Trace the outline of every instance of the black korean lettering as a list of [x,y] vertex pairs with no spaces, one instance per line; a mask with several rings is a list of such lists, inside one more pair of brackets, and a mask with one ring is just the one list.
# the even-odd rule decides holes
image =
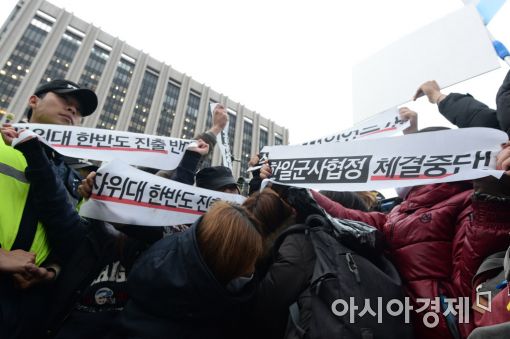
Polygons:
[[[45,138],[45,139],[49,138],[45,134],[46,131],[43,129],[37,128],[32,129],[33,132],[37,134],[37,135]],[[51,133],[51,129],[47,129],[48,133]]]
[[129,138],[126,136],[117,135],[114,139],[113,147],[122,147],[129,148]]
[[109,194],[108,195],[109,197],[113,197],[118,190],[119,192],[122,188],[123,178],[119,176],[111,176],[106,186],[106,189],[109,190]]
[[425,160],[426,156],[422,155],[423,156],[413,156],[403,157],[399,163],[400,169],[400,178],[417,178],[421,175],[422,166]]
[[273,175],[276,181],[302,183],[333,183],[366,182],[368,176],[370,161],[373,156],[352,156],[350,157],[337,157],[325,158],[303,159],[271,159],[271,166],[273,170]]
[[200,212],[206,212],[208,209],[210,201],[212,197],[209,196],[199,195],[199,198],[197,202],[197,210]]
[[155,138],[150,140],[151,149],[154,150],[165,150],[165,148],[166,144],[164,140],[159,138]]
[[361,130],[360,135],[361,136],[368,135],[366,134],[371,134],[380,130],[380,129],[377,125],[373,125],[371,126],[365,127]]
[[178,207],[190,209],[192,209],[193,206],[190,204],[192,203],[194,194],[191,192],[183,192],[183,193],[180,200],[178,204]]
[[352,131],[345,132],[341,134],[341,136],[344,140],[345,141],[353,140],[356,139],[359,134],[359,130],[350,130]]
[[424,175],[428,177],[439,177],[443,176],[447,174],[447,169],[446,167],[451,165],[452,161],[453,155],[433,155],[428,157],[428,158],[424,164],[424,168],[428,168],[424,171]]
[[377,167],[374,172],[373,174],[376,174],[380,172],[386,177],[388,178],[392,178],[396,175],[399,162],[401,158],[400,156],[396,157],[389,158],[383,158],[377,161]]
[[134,200],[138,202],[141,202],[143,198],[145,189],[148,183],[144,181],[141,181],[137,184],[135,196]]
[[91,135],[89,133],[85,132],[81,132],[77,133],[77,139],[78,143],[76,144],[79,146],[90,146],[91,143],[90,140]]
[[[491,155],[491,151],[487,151],[483,152],[482,151],[478,151],[475,153],[475,157],[473,165],[473,169],[477,169],[481,167],[488,167],[490,163]],[[480,167],[480,163],[482,163],[481,165]]]
[[[105,173],[97,172],[94,181],[94,189],[98,190],[97,191],[97,195],[102,195],[103,190],[107,182],[108,176],[109,178],[110,173],[108,172]],[[99,181],[101,183],[98,185]]]
[[150,139],[146,137],[135,137],[135,144],[137,149],[144,149],[149,150],[150,148]]
[[161,203],[160,196],[162,187],[160,185],[156,184],[149,187],[149,203],[155,205],[161,205]]

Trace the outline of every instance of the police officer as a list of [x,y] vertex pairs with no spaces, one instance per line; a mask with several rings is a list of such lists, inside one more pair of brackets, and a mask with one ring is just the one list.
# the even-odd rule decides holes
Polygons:
[[[12,140],[10,125],[2,125],[0,143],[0,247],[5,251],[21,250],[34,253],[36,265],[40,265],[46,262],[50,253],[44,230],[37,217],[37,212],[32,206],[30,186],[24,175],[26,161],[22,153],[9,146]],[[80,124],[81,118],[90,115],[95,111],[98,101],[94,92],[68,80],[57,79],[39,86],[28,101],[29,107],[28,118],[30,123],[53,124],[74,126]],[[29,326],[33,326],[37,319],[36,311],[44,298],[43,286],[38,286],[22,291],[13,287],[13,280],[23,287],[29,287],[41,281],[53,279],[58,272],[56,267],[51,265],[31,274],[9,274],[0,272],[0,338],[15,338],[28,336],[21,333]],[[77,189],[82,178],[64,163],[63,157],[48,148],[47,155],[54,165],[58,174],[62,179],[68,191],[70,200],[76,205],[80,199]]]

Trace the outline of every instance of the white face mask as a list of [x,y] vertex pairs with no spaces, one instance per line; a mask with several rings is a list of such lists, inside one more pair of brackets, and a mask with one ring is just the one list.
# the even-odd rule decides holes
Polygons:
[[411,186],[407,187],[402,187],[396,188],[397,195],[402,199],[405,200],[408,194],[414,186]]
[[228,291],[233,292],[237,292],[244,288],[245,285],[249,283],[252,279],[253,277],[253,273],[251,276],[247,277],[242,276],[234,279],[229,282],[226,287]]

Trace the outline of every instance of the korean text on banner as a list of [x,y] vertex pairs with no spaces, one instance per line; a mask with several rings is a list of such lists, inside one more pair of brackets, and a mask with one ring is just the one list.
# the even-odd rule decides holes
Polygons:
[[189,140],[127,132],[79,127],[44,124],[14,124],[14,128],[31,130],[44,139],[45,143],[61,154],[66,156],[101,161],[110,161],[114,159],[121,159],[128,164],[168,170],[176,168],[181,160],[187,147],[193,140]]
[[332,143],[320,145],[296,146],[280,146],[272,147],[269,153],[269,159],[273,174],[274,181],[284,184],[321,190],[348,191],[359,191],[420,185],[474,179],[491,175],[499,178],[503,172],[495,170],[496,156],[501,149],[500,145],[508,140],[507,134],[499,130],[487,128],[466,128],[462,129],[411,134],[399,137],[357,141],[350,143]]
[[221,200],[242,204],[245,198],[240,195],[218,192],[195,187],[159,177],[134,168],[119,161],[114,161],[100,168],[97,173],[91,198],[81,207],[80,212],[82,216],[106,221],[132,225],[149,226],[168,226],[191,223],[198,219],[201,215],[205,213],[214,201]]
[[395,107],[380,113],[355,125],[352,127],[337,134],[303,143],[303,145],[309,145],[333,142],[346,142],[359,139],[366,139],[392,136],[402,131],[410,126],[410,122],[400,120],[398,109]]

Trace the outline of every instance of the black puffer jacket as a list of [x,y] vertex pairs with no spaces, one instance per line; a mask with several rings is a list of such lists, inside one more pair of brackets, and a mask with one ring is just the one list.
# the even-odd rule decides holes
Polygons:
[[254,301],[253,313],[245,320],[250,323],[253,330],[249,334],[248,338],[280,339],[284,337],[289,313],[289,306],[298,300],[303,292],[310,283],[312,277],[316,256],[309,235],[304,233],[294,233],[286,236],[278,248],[273,248],[273,257],[267,269],[256,272],[261,275]]
[[238,293],[229,292],[223,285],[218,282],[206,264],[199,250],[196,235],[200,220],[187,230],[162,239],[156,243],[139,258],[128,277],[128,290],[130,299],[119,317],[117,337],[122,338],[166,338],[209,339],[230,337],[232,325],[236,323],[243,307],[253,295],[254,287],[250,283]]
[[[27,160],[28,167],[25,172],[30,182],[37,212],[44,225],[49,242],[52,246],[52,253],[58,257],[62,267],[62,271],[53,288],[50,296],[51,306],[47,306],[44,314],[39,315],[39,319],[44,319],[44,334],[50,336],[56,334],[72,310],[81,293],[107,264],[111,262],[117,250],[119,239],[119,232],[99,221],[82,219],[75,210],[68,199],[68,195],[62,181],[54,173],[59,170],[54,168],[43,151],[42,145],[35,139],[17,145]],[[125,237],[122,247],[122,265],[129,269],[136,258],[148,245],[135,239]],[[88,330],[101,330],[105,328],[91,322]],[[77,338],[80,329],[76,328],[76,335],[71,336]]]
[[460,128],[473,127],[487,127],[499,129],[500,127],[496,112],[483,103],[475,99],[469,94],[450,93],[438,105],[440,113],[452,123]]
[[496,98],[497,110],[492,109],[483,103],[475,99],[469,94],[452,93],[446,96],[438,105],[440,113],[452,123],[460,128],[471,127],[487,127],[500,129],[508,133],[510,132],[510,71],[509,71],[498,91]]
[[502,130],[508,133],[510,132],[510,70],[506,76],[498,92],[496,97],[497,111],[497,117],[499,121]]

